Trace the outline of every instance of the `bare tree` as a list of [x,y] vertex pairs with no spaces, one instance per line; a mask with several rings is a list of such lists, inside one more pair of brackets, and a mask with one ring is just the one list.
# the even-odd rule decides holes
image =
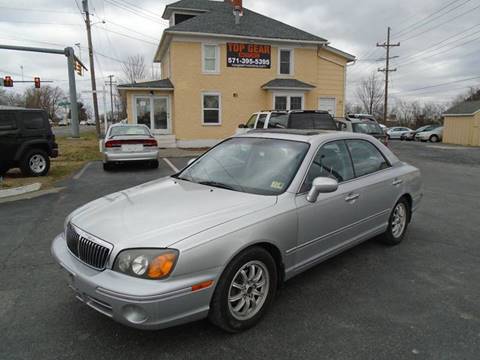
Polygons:
[[380,79],[378,79],[376,71],[372,73],[368,78],[364,78],[361,82],[356,91],[357,96],[361,103],[363,107],[363,111],[369,114],[376,115],[381,114],[382,110],[382,103],[384,94],[384,90],[383,85]]
[[122,81],[129,83],[134,83],[140,80],[144,80],[147,76],[147,71],[145,63],[145,60],[143,55],[138,54],[134,56],[129,56],[126,61],[122,63],[122,73],[123,71]]
[[44,110],[48,113],[49,118],[53,120],[57,118],[57,113],[60,107],[59,103],[60,103],[65,96],[64,91],[58,87],[53,87],[48,85],[37,89],[30,88],[25,90],[24,96],[25,102],[25,106],[28,108],[39,108]]

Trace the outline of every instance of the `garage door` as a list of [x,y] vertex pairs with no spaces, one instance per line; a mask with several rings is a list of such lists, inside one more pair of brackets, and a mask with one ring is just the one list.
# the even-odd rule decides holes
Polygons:
[[319,103],[318,108],[319,110],[328,111],[334,118],[336,115],[336,98],[328,97],[322,97],[320,98],[319,99]]

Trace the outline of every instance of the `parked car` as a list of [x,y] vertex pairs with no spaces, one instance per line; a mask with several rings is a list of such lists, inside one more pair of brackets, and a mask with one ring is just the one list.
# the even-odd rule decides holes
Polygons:
[[68,119],[63,119],[58,122],[58,126],[68,126],[70,124],[70,120]]
[[90,119],[86,120],[86,125],[89,126],[95,126],[96,124],[95,120],[93,119]]
[[380,141],[385,145],[388,146],[388,139],[386,134],[378,123],[374,120],[369,119],[365,118],[364,119],[358,118],[351,118],[347,117],[345,118],[337,118],[335,119],[338,125],[340,131],[344,131],[362,133],[370,135],[376,138]]
[[402,134],[407,133],[412,131],[412,129],[405,127],[391,127],[387,132],[388,139],[401,139]]
[[110,126],[105,137],[103,147],[103,168],[107,171],[112,170],[114,165],[120,163],[137,161],[148,162],[151,168],[158,168],[159,165],[158,156],[159,151],[157,142],[147,126],[143,125],[117,124]]
[[419,170],[401,161],[387,148],[371,136],[344,132],[285,130],[254,131],[224,141],[191,163],[177,174],[101,198],[80,208],[66,218],[64,232],[57,236],[52,243],[52,254],[58,264],[65,269],[78,299],[99,312],[123,324],[142,329],[158,329],[208,317],[211,322],[230,332],[238,332],[254,326],[271,306],[279,284],[333,256],[370,238],[380,235],[388,245],[397,245],[402,241],[410,221],[422,198],[422,186]]
[[416,140],[415,139],[416,134],[426,131],[430,131],[437,128],[441,126],[442,125],[436,124],[433,124],[429,125],[423,126],[415,130],[413,130],[409,132],[403,133],[401,136],[401,140],[410,141]]
[[443,140],[443,126],[441,126],[429,131],[424,131],[419,133],[415,135],[415,140],[420,141],[429,141],[435,143]]
[[254,113],[247,122],[246,124],[240,124],[237,131],[237,135],[243,134],[253,129],[310,129],[333,130],[337,130],[337,126],[332,116],[326,111],[300,110],[296,110],[294,111],[265,111]]
[[46,112],[42,110],[14,108],[10,109],[0,109],[0,174],[4,174],[11,168],[19,167],[25,176],[43,176],[48,173],[50,166],[50,158],[54,158],[58,156],[58,146],[55,141],[55,137],[52,132],[48,117]]
[[84,126],[88,125],[87,124],[87,121],[83,120],[79,122],[79,125]]

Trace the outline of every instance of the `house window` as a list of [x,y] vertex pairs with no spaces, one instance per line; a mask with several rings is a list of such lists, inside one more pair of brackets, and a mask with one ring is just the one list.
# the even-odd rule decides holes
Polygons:
[[218,45],[207,44],[203,44],[203,72],[206,73],[219,73],[219,49]]
[[292,75],[293,73],[293,51],[290,49],[280,49],[279,52],[279,73],[282,75]]
[[287,96],[276,96],[275,99],[275,104],[274,106],[275,110],[287,110]]
[[221,98],[220,94],[214,93],[203,93],[202,96],[202,103],[203,125],[221,125]]
[[274,109],[277,110],[303,110],[303,106],[304,100],[303,95],[285,95],[281,94],[283,95],[275,95],[274,98]]

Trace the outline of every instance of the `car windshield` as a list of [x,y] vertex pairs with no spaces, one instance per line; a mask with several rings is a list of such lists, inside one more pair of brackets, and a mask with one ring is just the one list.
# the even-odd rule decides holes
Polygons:
[[149,131],[146,127],[142,126],[116,126],[111,128],[109,136],[111,137],[120,136],[134,136],[145,135],[149,136],[150,135]]
[[175,177],[184,180],[197,183],[236,191],[262,195],[278,195],[285,192],[293,179],[309,148],[309,143],[276,139],[254,138],[232,138],[215,147]]
[[353,131],[358,133],[373,134],[384,134],[384,132],[380,126],[376,123],[372,122],[364,122],[360,123],[353,123],[352,125],[353,127]]

